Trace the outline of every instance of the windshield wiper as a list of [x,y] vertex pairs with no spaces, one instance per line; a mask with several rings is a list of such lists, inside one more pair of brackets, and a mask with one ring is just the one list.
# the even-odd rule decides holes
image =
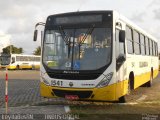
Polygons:
[[89,28],[82,39],[82,40],[79,45],[81,45],[83,42],[84,44],[84,42],[88,36],[89,35],[93,32],[95,25],[94,25],[90,28]]
[[66,35],[66,34],[63,28],[60,26],[59,29],[60,32],[64,41],[66,44],[67,45],[68,45],[70,37]]
[[68,59],[70,55],[71,45],[70,47],[71,41],[70,40],[70,36],[67,36],[63,28],[62,28],[60,25],[59,30],[62,36],[62,38],[66,44],[67,46],[68,44]]
[[84,44],[84,42],[88,36],[89,35],[93,32],[95,25],[94,25],[90,28],[89,28],[82,39],[82,41],[80,41],[79,46],[79,60],[80,58],[80,49],[83,42]]
[[71,49],[71,45],[69,44],[71,44],[70,37],[67,45],[68,45],[68,57],[69,59]]

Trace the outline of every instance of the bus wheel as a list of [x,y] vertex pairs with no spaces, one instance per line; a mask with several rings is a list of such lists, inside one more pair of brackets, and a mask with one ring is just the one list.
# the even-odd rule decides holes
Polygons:
[[20,68],[18,64],[16,67],[16,70],[19,70]]
[[131,92],[131,84],[129,79],[128,82],[128,90],[127,94],[129,95]]
[[[127,94],[128,96],[131,92],[131,84],[129,79],[128,81],[128,89],[127,87],[128,91],[127,89]],[[125,95],[120,97],[118,102],[121,103],[125,103],[126,102]]]
[[146,87],[151,87],[152,86],[153,78],[153,69],[152,67],[150,77],[150,81],[149,81],[146,83]]
[[134,91],[134,73],[132,71],[129,76],[128,85],[128,94],[130,94],[133,89]]
[[33,64],[31,69],[34,70],[35,70],[35,66]]
[[120,97],[118,102],[121,103],[125,103],[126,101],[125,96],[122,96]]

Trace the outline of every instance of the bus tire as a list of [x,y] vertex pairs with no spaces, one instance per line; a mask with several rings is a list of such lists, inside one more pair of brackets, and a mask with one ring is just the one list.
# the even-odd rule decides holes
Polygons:
[[129,95],[131,92],[130,80],[128,80],[128,90],[127,94]]
[[31,70],[35,70],[35,65],[32,65],[32,66]]
[[128,94],[130,94],[130,93],[134,88],[134,73],[132,71],[129,76],[128,85]]
[[16,67],[16,70],[19,70],[20,68],[18,64]]
[[125,103],[126,101],[125,96],[122,96],[120,97],[118,102],[121,103]]
[[146,87],[151,87],[153,82],[153,68],[151,68],[150,79],[146,84]]

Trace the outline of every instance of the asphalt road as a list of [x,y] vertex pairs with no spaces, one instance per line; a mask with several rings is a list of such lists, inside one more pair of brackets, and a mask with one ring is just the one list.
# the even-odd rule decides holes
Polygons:
[[[9,102],[9,106],[12,107],[26,105],[31,103],[43,101],[44,99],[40,97],[39,92],[39,80],[38,76],[39,72],[37,71],[9,71],[8,74],[8,90]],[[0,71],[0,103],[0,107],[5,107],[4,101],[5,89],[5,71]]]
[[[39,106],[39,104],[43,103],[47,103],[49,101],[55,102],[57,101],[61,101],[61,99],[47,99],[40,96],[39,91],[39,71],[26,70],[24,71],[18,70],[20,71],[8,71],[8,94],[9,98],[8,103],[8,113],[11,114],[19,114],[17,113],[26,114],[65,114],[65,110],[63,105],[44,105]],[[6,72],[4,71],[0,71],[0,114],[5,113],[5,80]],[[0,118],[1,120],[1,116]]]

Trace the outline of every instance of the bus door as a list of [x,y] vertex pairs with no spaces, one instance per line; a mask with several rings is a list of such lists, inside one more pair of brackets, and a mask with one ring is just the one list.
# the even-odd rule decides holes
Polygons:
[[[124,95],[124,93],[125,95],[127,91],[126,88],[127,90],[125,83],[126,85],[125,81],[127,66],[125,60],[126,62],[125,46],[125,31],[121,30],[123,29],[121,28],[120,27],[116,27],[115,32],[115,48],[116,64],[116,84],[117,82],[116,91],[116,98],[118,98]],[[122,25],[121,23],[117,22],[120,24],[121,24],[121,27],[123,26]]]
[[12,57],[11,60],[11,64],[15,63],[15,57]]

